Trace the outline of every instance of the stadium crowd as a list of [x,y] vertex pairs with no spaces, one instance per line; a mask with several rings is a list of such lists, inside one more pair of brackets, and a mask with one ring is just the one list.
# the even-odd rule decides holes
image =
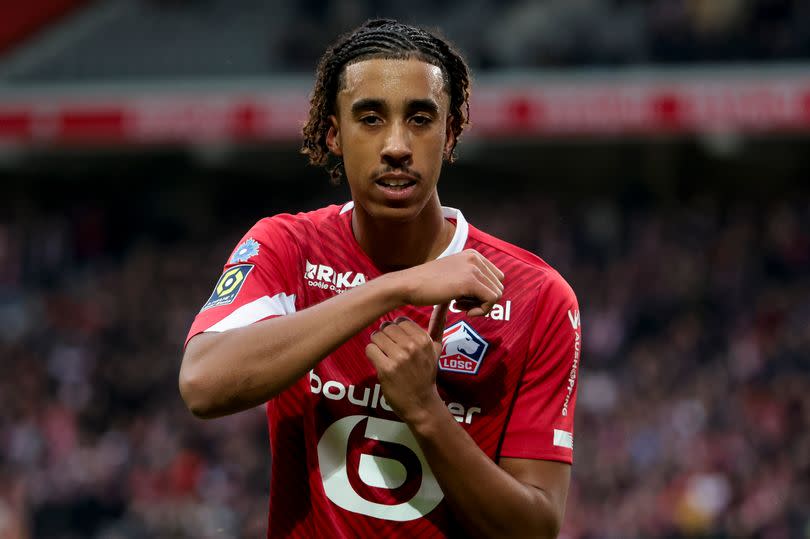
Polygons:
[[311,0],[297,4],[297,10],[290,14],[280,49],[287,68],[309,70],[325,45],[324,38],[341,32],[368,17],[386,15],[440,28],[460,47],[474,68],[512,68],[695,62],[785,60],[810,57],[810,4],[801,0],[480,0],[413,1],[404,3],[393,0],[340,1]]
[[277,0],[241,0],[237,10],[229,0],[120,0],[113,3],[86,2],[78,21],[63,30],[73,38],[59,41],[44,54],[31,54],[37,61],[0,62],[0,80],[17,83],[159,80],[260,77],[270,75],[311,74],[321,53],[334,37],[373,17],[384,16],[439,29],[459,47],[475,72],[547,68],[637,66],[677,64],[789,61],[810,59],[810,4],[804,0],[414,0],[308,0],[294,3]]
[[[573,207],[530,196],[493,209],[459,203],[473,224],[538,252],[568,278],[580,297],[585,338],[577,414],[574,475],[562,537],[571,539],[657,537],[810,537],[810,198],[804,197],[764,205],[707,195],[679,205],[622,205],[597,199]],[[166,245],[145,239],[126,246],[121,257],[109,257],[104,217],[66,216],[30,210],[27,218],[0,223],[0,538],[23,537],[125,539],[145,537],[261,537],[265,528],[269,462],[266,426],[262,408],[206,423],[192,417],[179,398],[176,381],[182,344],[191,319],[209,294],[223,261],[242,231],[233,229],[214,242],[173,241]]]

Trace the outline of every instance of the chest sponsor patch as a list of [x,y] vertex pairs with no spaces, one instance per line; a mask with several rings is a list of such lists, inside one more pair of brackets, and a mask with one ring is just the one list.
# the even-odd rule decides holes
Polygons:
[[460,321],[444,330],[442,342],[443,346],[438,365],[440,370],[468,374],[477,374],[488,347],[489,343],[484,339],[470,326],[464,321]]
[[215,286],[214,290],[209,298],[202,308],[200,312],[210,308],[227,305],[233,302],[237,296],[249,274],[254,267],[252,264],[241,264],[233,267],[226,270],[219,279]]
[[366,276],[362,273],[351,271],[339,272],[329,266],[321,264],[314,264],[306,259],[306,268],[304,274],[305,281],[308,286],[332,291],[340,293],[346,290],[360,285],[366,283]]

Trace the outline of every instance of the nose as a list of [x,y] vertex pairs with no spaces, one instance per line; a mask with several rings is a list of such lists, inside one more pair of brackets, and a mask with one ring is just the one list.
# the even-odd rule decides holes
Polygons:
[[387,132],[383,147],[381,153],[382,160],[387,164],[393,167],[399,167],[410,164],[412,155],[410,136],[406,126],[398,122],[394,122]]

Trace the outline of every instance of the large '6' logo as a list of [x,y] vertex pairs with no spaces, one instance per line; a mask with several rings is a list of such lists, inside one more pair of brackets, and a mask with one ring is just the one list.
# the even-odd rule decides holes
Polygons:
[[[417,442],[405,423],[360,415],[353,415],[342,418],[328,427],[318,443],[319,466],[325,493],[330,500],[343,509],[377,518],[395,521],[408,521],[422,517],[434,509],[443,498],[443,494]],[[362,447],[373,441],[380,442],[390,450],[387,456],[362,452]],[[384,503],[372,501],[357,491],[367,494],[371,492],[381,492],[386,499],[385,494],[398,494]],[[408,481],[409,473],[421,473],[421,482],[414,480]],[[361,446],[358,460],[356,452],[351,449]],[[365,420],[366,424],[363,433],[359,424]]]

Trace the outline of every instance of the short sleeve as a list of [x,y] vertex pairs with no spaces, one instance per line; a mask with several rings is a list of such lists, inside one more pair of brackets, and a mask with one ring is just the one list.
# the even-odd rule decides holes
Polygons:
[[553,274],[540,286],[537,309],[530,339],[527,364],[520,382],[511,415],[508,419],[500,456],[505,457],[539,459],[573,463],[574,415],[582,346],[582,340],[578,302],[572,288],[557,274]]
[[186,339],[185,344],[195,335],[205,332],[220,332],[249,325],[258,321],[295,312],[295,280],[292,275],[297,275],[300,264],[297,245],[283,215],[260,220],[253,226],[232,251],[210,295],[195,318]]

